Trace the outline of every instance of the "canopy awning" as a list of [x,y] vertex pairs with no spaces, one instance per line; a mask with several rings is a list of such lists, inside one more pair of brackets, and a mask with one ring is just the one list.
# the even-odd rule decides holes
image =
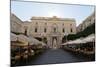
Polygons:
[[17,41],[17,36],[18,35],[11,33],[10,34],[11,38],[10,36],[11,40],[12,41]]
[[95,36],[96,35],[92,34],[90,35],[85,38],[81,38],[71,41],[66,42],[66,43],[60,45],[74,44],[78,44],[90,42],[94,42],[95,40]]
[[36,45],[41,44],[39,43],[41,42],[36,39],[32,37],[29,37],[28,39],[29,45]]
[[18,35],[11,33],[11,41],[13,41],[12,45],[13,44],[14,45],[21,46],[34,45],[39,45],[40,44],[44,46],[45,44],[46,46],[46,44],[32,37],[28,37],[24,35],[20,34],[21,35]]
[[96,35],[92,34],[87,37],[83,39],[83,41],[88,42],[95,42],[95,36]]
[[86,43],[86,42],[81,39],[76,39],[76,40],[68,42],[67,44],[75,44]]
[[70,41],[63,44],[62,45],[72,44],[76,44],[85,43],[87,43],[81,39],[75,39],[77,40]]

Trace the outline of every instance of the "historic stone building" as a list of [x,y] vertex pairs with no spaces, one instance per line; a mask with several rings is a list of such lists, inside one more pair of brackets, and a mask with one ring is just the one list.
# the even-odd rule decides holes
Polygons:
[[18,18],[18,17],[13,14],[11,14],[11,33],[14,33],[18,35],[18,34],[22,34],[28,37],[32,37],[38,39],[40,41],[42,41],[47,44],[47,47],[54,48],[59,48],[61,43],[64,43],[62,42],[64,39],[65,34],[67,36],[69,34],[75,34],[76,32],[76,24],[75,19],[71,18],[59,18],[55,16],[51,17],[32,17],[30,21],[23,21]]
[[75,19],[71,18],[59,18],[55,16],[51,17],[33,17],[32,16],[31,21],[25,21],[23,24],[26,30],[27,34],[27,36],[31,36],[37,39],[46,43],[48,47],[53,48],[55,48],[60,47],[60,43],[61,44],[63,39],[65,35],[67,36],[69,34],[75,34],[76,32],[76,24]]
[[77,32],[81,32],[82,31],[89,26],[94,23],[95,23],[95,12],[94,12],[89,16],[78,26],[77,27]]
[[11,29],[11,33],[20,34],[24,34],[25,30],[23,25],[23,21],[21,21],[18,17],[13,14],[11,14],[10,19],[11,17],[10,22],[11,27],[10,27]]
[[[23,21],[18,18],[18,17],[13,14],[11,14],[11,33],[20,34],[22,34],[26,36],[31,37],[38,39],[38,40],[43,42],[47,44],[47,47],[54,48],[59,48],[60,46],[61,43],[62,45],[64,38],[64,36],[67,36],[69,34],[76,34],[78,32],[82,31],[90,25],[94,23],[95,23],[95,12],[94,12],[84,20],[80,25],[76,27],[76,23],[75,19],[71,18],[60,18],[55,16],[51,17],[33,17],[29,20],[31,21]],[[67,42],[67,39],[66,40]]]

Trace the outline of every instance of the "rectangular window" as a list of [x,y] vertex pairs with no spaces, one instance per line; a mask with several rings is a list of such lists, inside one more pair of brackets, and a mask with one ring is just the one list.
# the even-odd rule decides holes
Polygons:
[[65,33],[65,29],[63,27],[63,33]]
[[47,30],[46,29],[45,27],[44,30],[45,34]]
[[69,25],[72,26],[72,24]]
[[35,32],[37,32],[37,28],[35,28]]
[[73,31],[71,27],[70,32],[74,32]]

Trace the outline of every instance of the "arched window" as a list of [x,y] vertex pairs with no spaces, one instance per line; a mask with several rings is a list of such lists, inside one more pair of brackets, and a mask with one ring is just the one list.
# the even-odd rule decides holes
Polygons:
[[57,24],[55,22],[53,25],[53,31],[54,33],[57,32]]
[[56,28],[54,28],[54,32],[56,32]]

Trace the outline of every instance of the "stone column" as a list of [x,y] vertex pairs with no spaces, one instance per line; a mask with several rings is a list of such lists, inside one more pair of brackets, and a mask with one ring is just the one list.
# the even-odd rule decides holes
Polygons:
[[51,41],[50,37],[47,37],[47,47],[50,47],[51,45]]
[[59,48],[61,46],[62,42],[62,36],[59,36]]

